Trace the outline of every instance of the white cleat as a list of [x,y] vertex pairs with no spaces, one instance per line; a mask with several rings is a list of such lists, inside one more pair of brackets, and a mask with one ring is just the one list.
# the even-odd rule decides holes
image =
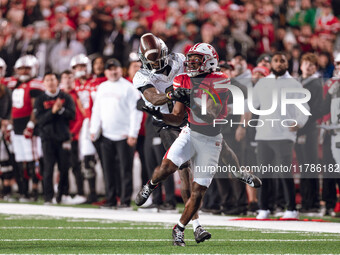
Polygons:
[[256,219],[268,219],[270,214],[270,210],[258,210],[258,216],[257,214]]
[[298,211],[295,210],[293,211],[286,210],[284,214],[281,218],[282,219],[295,219],[293,220],[297,219],[295,220],[299,219],[299,215]]

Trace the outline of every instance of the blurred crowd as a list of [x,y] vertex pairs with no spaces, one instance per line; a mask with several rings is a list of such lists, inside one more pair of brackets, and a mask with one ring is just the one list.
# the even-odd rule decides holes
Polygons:
[[[90,133],[90,118],[95,100],[87,98],[89,94],[96,93],[99,85],[108,79],[107,70],[118,68],[118,74],[111,73],[115,83],[123,76],[131,82],[135,73],[142,67],[137,55],[140,37],[147,32],[151,32],[163,40],[171,52],[186,53],[193,44],[203,42],[213,45],[219,54],[221,70],[227,73],[234,83],[248,81],[245,87],[253,86],[261,78],[268,76],[271,70],[271,57],[274,52],[281,51],[287,55],[289,73],[296,79],[302,76],[301,57],[307,53],[315,53],[314,57],[305,57],[305,61],[315,64],[315,72],[326,95],[340,67],[340,19],[340,2],[325,0],[258,0],[254,1],[238,0],[199,1],[191,0],[170,1],[166,0],[28,0],[24,1],[12,0],[0,0],[0,56],[4,61],[6,68],[2,67],[5,87],[13,90],[17,83],[11,84],[20,75],[30,75],[28,82],[38,77],[40,89],[46,91],[46,74],[55,73],[66,94],[75,89],[76,95],[73,99],[74,117],[79,117],[72,134],[72,146],[79,149],[73,151],[72,169],[77,181],[77,202],[97,202],[94,165],[100,160],[104,171],[106,198],[119,195],[125,200],[120,204],[121,208],[130,208],[132,187],[131,173],[124,177],[124,172],[132,171],[132,164],[123,165],[126,170],[116,177],[114,183],[108,183],[105,159],[101,159],[103,146],[94,144],[90,151],[82,151],[76,142],[80,136]],[[240,215],[258,210],[256,193],[242,184],[232,182],[231,184],[213,182],[201,210],[211,213],[220,213]],[[47,166],[39,153],[29,160],[23,159],[18,162],[24,163],[17,172],[20,176],[5,177],[2,163],[3,192],[6,198],[11,193],[12,177],[16,179],[19,185],[20,198],[24,201],[30,198],[37,198],[37,185],[42,178],[48,184],[51,176],[46,177],[40,170]],[[317,175],[312,183],[306,184],[307,190],[303,199],[308,202],[304,209],[306,213],[320,213],[320,200],[326,201],[326,214],[332,214],[337,201],[336,192],[336,182],[334,178],[324,179],[321,194]],[[256,158],[248,156],[256,153],[255,130],[247,129],[245,134],[241,129],[225,130],[224,135],[237,154],[242,165],[257,165]],[[146,115],[144,115],[137,141],[129,141],[129,145],[134,151],[137,147],[142,164],[142,172],[143,184],[149,177],[143,148],[155,144],[144,141],[149,131],[151,141],[158,135],[146,128],[144,132]],[[335,163],[331,150],[330,131],[324,132],[317,129],[317,137],[324,142],[313,144],[315,151],[323,145],[324,157],[317,153],[321,163]],[[270,192],[275,195],[269,210],[279,212],[284,209],[284,193],[278,182]],[[34,56],[37,63],[32,65],[26,74],[20,73],[25,64],[15,66],[18,61],[28,55]],[[56,202],[62,202],[62,195],[68,195],[68,186],[65,175],[61,173],[62,184],[57,194]],[[47,194],[44,187],[44,198],[46,203],[52,203],[53,192],[50,187]],[[85,195],[83,185],[84,178],[88,180],[90,193]],[[20,132],[33,132],[34,127],[29,127],[28,120]],[[29,193],[27,182],[31,176],[35,181]],[[165,209],[174,208],[176,203],[173,198],[170,204],[166,204]],[[0,88],[0,100],[4,100],[5,88]],[[53,101],[57,113],[61,110],[61,106]],[[90,143],[98,141],[98,137],[91,137]],[[117,206],[107,202],[104,207]],[[229,184],[229,191],[223,190]],[[1,118],[6,119],[7,111]],[[109,190],[109,186],[119,187]],[[131,135],[126,131],[126,136]]]
[[210,1],[180,0],[176,1],[162,0],[158,1],[146,0],[84,0],[80,1],[66,0],[27,0],[23,1],[3,0],[0,3],[0,55],[8,65],[7,75],[12,75],[15,60],[26,54],[33,54],[39,59],[40,65],[39,75],[41,76],[48,70],[59,74],[66,69],[71,58],[80,53],[88,55],[99,53],[107,58],[114,57],[126,65],[128,61],[128,53],[137,51],[139,39],[147,30],[164,40],[171,51],[185,53],[195,42],[205,42],[214,46],[222,60],[228,60],[238,52],[246,56],[249,63],[254,65],[259,54],[285,50],[289,55],[293,77],[298,75],[298,60],[302,53],[312,51],[318,53],[320,70],[324,77],[330,78],[333,70],[333,53],[340,50],[339,36],[340,24],[338,17],[340,13],[338,0],[290,0],[286,1],[280,0],[235,1],[229,0]]

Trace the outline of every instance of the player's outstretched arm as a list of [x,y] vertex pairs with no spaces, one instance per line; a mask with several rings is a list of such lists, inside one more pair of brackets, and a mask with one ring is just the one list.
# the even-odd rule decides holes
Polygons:
[[155,87],[151,87],[146,89],[143,91],[143,96],[152,104],[156,106],[161,105],[162,105],[168,102],[169,100],[164,93],[159,93]]
[[185,112],[185,106],[184,104],[180,102],[176,102],[174,106],[173,110],[171,114],[163,114],[163,116],[162,120],[166,123],[173,126],[178,126],[182,124],[184,118]]

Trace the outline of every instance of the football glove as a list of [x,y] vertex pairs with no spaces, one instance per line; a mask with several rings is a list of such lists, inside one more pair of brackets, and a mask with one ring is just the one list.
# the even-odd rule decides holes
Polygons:
[[163,115],[160,111],[160,107],[152,107],[144,106],[143,105],[142,110],[152,115],[158,119],[160,120],[163,119]]
[[5,141],[7,141],[9,144],[11,141],[11,131],[13,130],[13,126],[10,124],[8,125],[7,126],[7,127],[3,134]]
[[27,139],[31,139],[33,137],[34,127],[34,123],[31,121],[29,121],[26,127],[23,132],[24,137]]
[[190,107],[190,100],[191,90],[189,89],[183,88],[179,87],[181,88],[177,88],[175,91],[171,91],[167,93],[167,97],[171,100],[177,101],[182,103],[186,105],[188,107]]

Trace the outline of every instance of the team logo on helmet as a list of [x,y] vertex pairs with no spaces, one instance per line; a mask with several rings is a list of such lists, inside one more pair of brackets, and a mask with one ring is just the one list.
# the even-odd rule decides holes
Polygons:
[[[205,43],[198,43],[196,44],[190,48],[187,54],[185,64],[185,69],[188,75],[192,77],[199,75],[199,74],[212,72],[217,70],[219,58],[217,53],[213,46],[209,44]],[[194,64],[189,58],[193,55],[198,55],[202,56],[202,60],[199,64],[196,60]],[[199,65],[196,64],[198,63]]]

